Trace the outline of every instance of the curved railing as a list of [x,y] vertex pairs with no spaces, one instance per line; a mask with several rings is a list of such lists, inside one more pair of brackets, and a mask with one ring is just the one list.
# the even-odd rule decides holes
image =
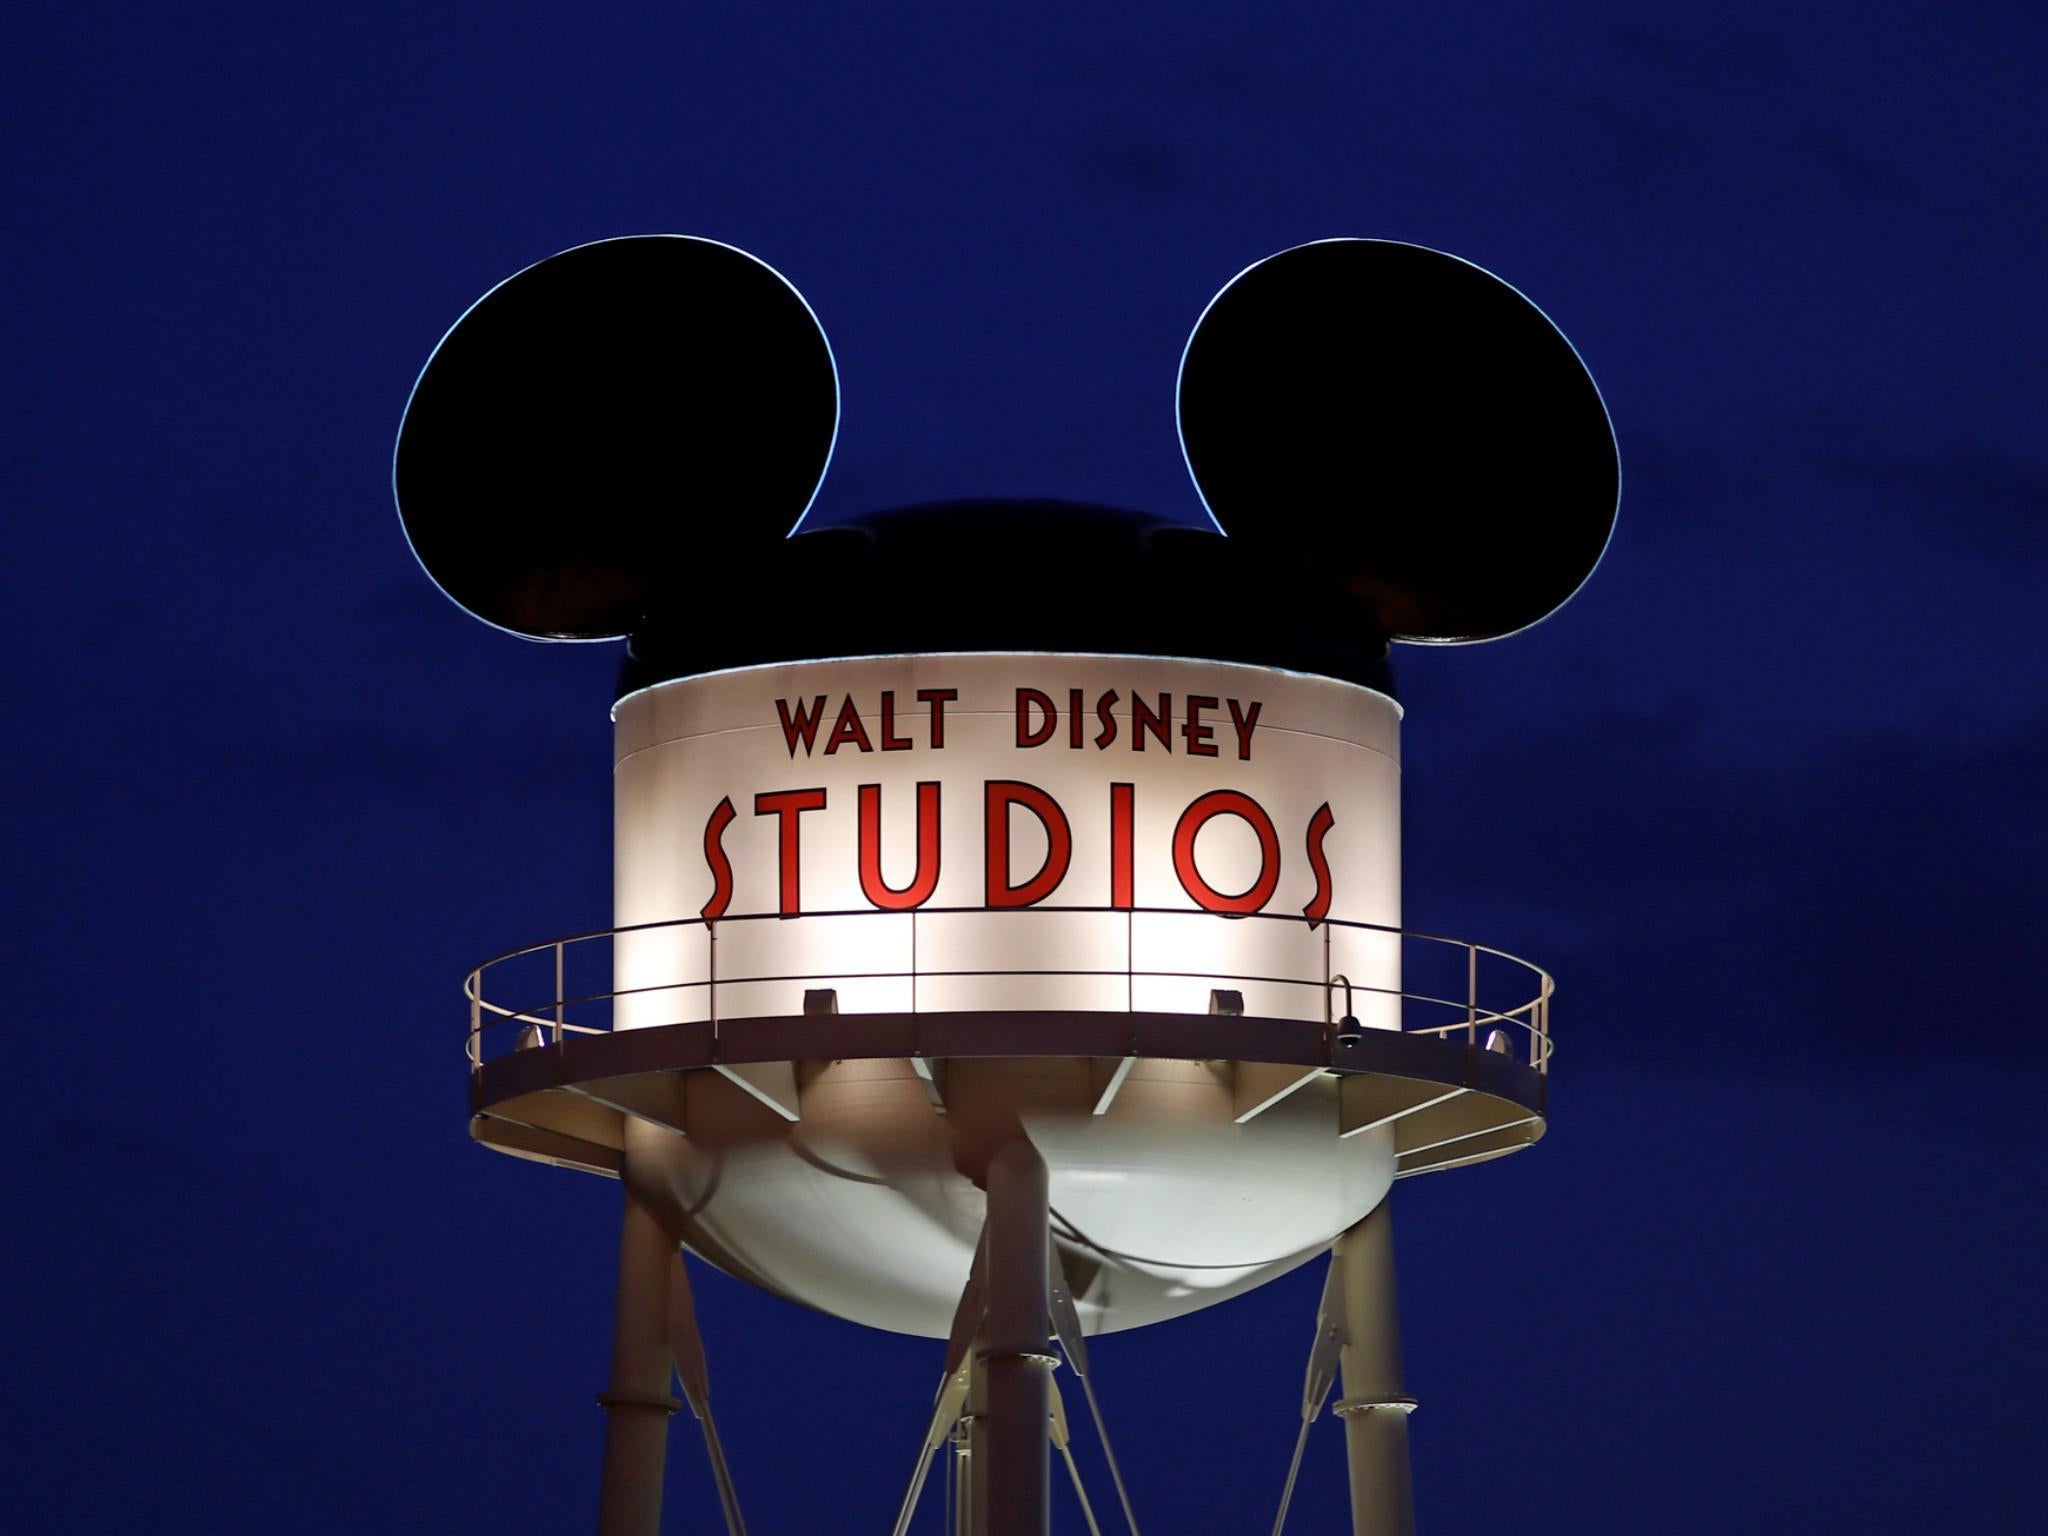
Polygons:
[[[1319,990],[1321,1018],[1335,1028],[1354,1015],[1357,997],[1388,999],[1402,1032],[1454,1038],[1510,1053],[1546,1074],[1553,1050],[1549,1025],[1553,977],[1533,963],[1486,945],[1384,925],[1326,918],[1319,926],[1321,965],[1301,975],[1137,967],[1136,921],[1148,917],[1286,923],[1299,932],[1309,926],[1298,916],[1265,913],[1223,915],[1181,908],[1043,906],[1018,908],[933,908],[748,914],[632,925],[554,939],[504,953],[470,970],[463,985],[470,1012],[467,1054],[473,1072],[492,1056],[540,1043],[561,1043],[568,1035],[610,1033],[615,1005],[624,1000],[645,1014],[645,1000],[668,994],[678,999],[677,1017],[639,1017],[632,1027],[700,1022],[715,1030],[721,1017],[720,991],[827,984],[852,980],[908,982],[909,1013],[919,1012],[919,982],[946,979],[1090,978],[1124,984],[1125,1007],[1135,1008],[1139,981],[1172,980]],[[1007,920],[1057,914],[1098,916],[1123,926],[1123,967],[918,967],[918,919],[987,917]],[[907,925],[910,963],[906,969],[821,971],[813,973],[731,974],[719,970],[719,932],[744,924],[859,920]],[[702,930],[703,976],[639,986],[570,987],[569,978],[601,959],[609,978],[619,940],[664,934],[681,941],[690,930]],[[1333,931],[1383,936],[1400,951],[1400,988],[1356,982],[1332,967]],[[1414,960],[1417,968],[1454,984],[1421,991],[1407,984]]]

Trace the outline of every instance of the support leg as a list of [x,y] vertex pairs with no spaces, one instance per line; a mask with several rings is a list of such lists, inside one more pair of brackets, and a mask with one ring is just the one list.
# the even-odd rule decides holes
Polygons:
[[668,1333],[670,1267],[678,1246],[647,1206],[626,1189],[610,1385],[600,1400],[607,1414],[598,1536],[659,1536],[668,1420],[681,1404],[669,1393],[672,1363]]
[[729,1536],[745,1536],[745,1527],[709,1400],[708,1369],[695,1316],[694,1299],[682,1250],[678,1246],[670,1253],[667,1327],[671,1356],[683,1396],[700,1425]]
[[[1069,1366],[1080,1381],[1131,1536],[1138,1536],[1139,1529],[1092,1382],[1092,1373],[1072,1286],[1056,1253],[1050,1256],[1048,1275],[1052,1330],[1066,1356]],[[1054,1410],[1058,1418],[1058,1391],[1052,1386]]]
[[976,1494],[974,1536],[1048,1536],[1049,1376],[1056,1357],[1049,1350],[1048,1271],[1050,1252],[1047,1170],[1042,1158],[1028,1140],[1018,1136],[995,1153],[988,1164],[986,1243],[987,1318],[980,1357],[986,1406],[973,1423],[972,1474]]
[[1339,1239],[1334,1249],[1345,1334],[1340,1360],[1343,1399],[1334,1408],[1345,1426],[1354,1536],[1412,1536],[1414,1523],[1406,1420],[1415,1402],[1403,1393],[1390,1220],[1386,1201]]
[[1071,1448],[1070,1433],[1057,1383],[1049,1380],[1051,1416],[1051,1444],[1063,1459],[1091,1536],[1102,1536]]
[[984,1517],[987,1506],[986,1471],[990,1459],[987,1409],[986,1374],[981,1354],[986,1336],[978,1333],[974,1342],[975,1352],[968,1367],[969,1381],[960,1429],[956,1518],[956,1536],[987,1536]]

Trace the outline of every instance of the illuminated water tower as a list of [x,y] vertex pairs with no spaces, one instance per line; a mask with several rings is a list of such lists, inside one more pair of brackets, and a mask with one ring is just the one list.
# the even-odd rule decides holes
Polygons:
[[[975,1536],[1046,1532],[1051,1455],[1060,1452],[1091,1529],[1099,1522],[1069,1448],[1058,1366],[1069,1369],[1108,1448],[1084,1340],[1207,1307],[1330,1254],[1300,1414],[1303,1438],[1332,1393],[1345,1428],[1355,1533],[1408,1532],[1412,1519],[1386,1196],[1395,1180],[1506,1156],[1542,1135],[1550,1054],[1550,977],[1498,950],[1403,929],[1399,840],[1399,709],[1386,663],[1389,641],[1454,645],[1511,635],[1560,607],[1595,567],[1615,520],[1620,470],[1604,405],[1570,343],[1516,290],[1461,260],[1408,244],[1342,239],[1293,248],[1239,273],[1203,312],[1180,366],[1180,437],[1211,528],[1062,503],[974,502],[882,511],[830,529],[799,532],[838,433],[837,373],[821,327],[793,286],[749,255],[706,240],[647,236],[574,248],[495,287],[440,342],[415,387],[396,450],[395,491],[412,549],[447,596],[484,622],[532,639],[628,641],[615,705],[615,904],[609,929],[518,949],[468,976],[471,1135],[500,1152],[620,1179],[625,1194],[599,1530],[612,1536],[657,1532],[668,1417],[686,1404],[701,1423],[729,1529],[744,1529],[714,1422],[683,1249],[762,1289],[866,1325],[947,1341],[929,1414],[905,1425],[910,1477],[894,1531],[908,1532],[935,1457],[946,1457],[946,1527]],[[1112,1454],[1121,1518],[1137,1520]]]

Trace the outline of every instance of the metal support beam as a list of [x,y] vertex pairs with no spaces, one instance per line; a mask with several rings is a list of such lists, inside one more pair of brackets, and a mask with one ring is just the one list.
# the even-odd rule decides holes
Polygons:
[[[951,1476],[948,1511],[951,1524],[946,1528],[950,1536],[972,1536],[971,1423],[963,1418],[949,1440],[952,1458],[948,1465]],[[979,1369],[971,1363],[966,1369],[972,1374]]]
[[745,1536],[745,1527],[709,1400],[708,1369],[695,1314],[694,1299],[683,1253],[678,1246],[671,1257],[668,1316],[668,1330],[674,1369],[684,1397],[701,1428],[729,1536]]
[[1300,1412],[1301,1421],[1271,1535],[1282,1536],[1311,1426],[1320,1414],[1336,1378],[1344,1337],[1339,1266],[1334,1255],[1326,1272],[1326,1280],[1318,1310],[1315,1339],[1306,1370]]
[[793,1122],[800,1120],[800,1095],[793,1062],[770,1061],[738,1064],[722,1062],[713,1063],[715,1070],[786,1120]]
[[1127,1054],[1109,1061],[1097,1061],[1093,1072],[1097,1093],[1092,1113],[1098,1116],[1108,1113],[1137,1060],[1136,1056]]
[[685,1134],[683,1075],[676,1072],[652,1072],[625,1075],[565,1085],[563,1091],[581,1095],[608,1107],[676,1134]]
[[[908,1488],[901,1503],[891,1536],[905,1536],[914,1517],[933,1457],[949,1447],[957,1470],[958,1501],[950,1512],[958,1536],[985,1536],[976,1511],[988,1509],[985,1490],[977,1506],[975,1467],[989,1466],[990,1430],[988,1383],[985,1365],[990,1349],[987,1322],[988,1233],[987,1229],[956,1310],[948,1341],[946,1364]],[[1130,1532],[1136,1536],[1138,1529],[1098,1402],[1089,1379],[1089,1359],[1072,1290],[1058,1256],[1046,1242],[1047,1335],[1044,1379],[1053,1448],[1063,1456],[1092,1533],[1098,1526],[1073,1457],[1067,1423],[1058,1388],[1051,1375],[1050,1338],[1056,1338],[1084,1391]],[[998,1523],[986,1536],[1008,1531]]]
[[1239,1062],[1233,1068],[1233,1115],[1236,1123],[1244,1124],[1286,1098],[1322,1074],[1322,1067]]
[[1072,1451],[1070,1433],[1057,1384],[1049,1379],[1051,1444],[1063,1459],[1091,1536],[1103,1536],[1088,1498],[1085,1485]]
[[[950,1443],[963,1472],[969,1451],[961,1427],[977,1367],[972,1351],[980,1336],[986,1309],[984,1272],[986,1252],[985,1239],[978,1248],[950,1329],[944,1370],[910,1482],[900,1507],[891,1536],[906,1536],[920,1498],[933,1456]],[[952,1516],[958,1525],[960,1509]],[[967,1486],[963,1475],[959,1486]]]
[[1467,1091],[1462,1086],[1364,1073],[1339,1080],[1340,1136],[1349,1138],[1397,1121],[1415,1113],[1460,1097]]
[[944,1114],[947,1108],[944,1096],[944,1085],[942,1079],[944,1061],[935,1061],[920,1054],[908,1058],[914,1072],[919,1079],[928,1100],[935,1112]]
[[985,1521],[988,1502],[986,1475],[990,1459],[986,1365],[984,1358],[986,1331],[976,1334],[968,1366],[968,1388],[963,1402],[956,1491],[956,1536],[989,1536]]
[[[1076,1377],[1080,1381],[1131,1536],[1138,1536],[1138,1526],[1091,1379],[1092,1374],[1073,1290],[1056,1251],[1049,1253],[1048,1284],[1051,1329]],[[1058,1403],[1057,1386],[1051,1387],[1056,1408]]]
[[982,1403],[968,1402],[973,1421],[971,1456],[975,1536],[1048,1536],[1049,1434],[1049,1375],[1057,1359],[1048,1346],[1050,1244],[1047,1170],[1041,1155],[1020,1135],[995,1151],[988,1164],[986,1246],[987,1316],[979,1349]]
[[1403,1392],[1390,1217],[1384,1200],[1373,1212],[1338,1239],[1333,1254],[1343,1334],[1340,1362],[1343,1397],[1334,1407],[1345,1427],[1354,1536],[1413,1536],[1414,1522],[1407,1423],[1416,1402]]
[[682,1404],[669,1392],[673,1363],[668,1331],[671,1264],[677,1243],[628,1185],[625,1195],[610,1384],[599,1400],[607,1414],[598,1536],[659,1536],[668,1420]]

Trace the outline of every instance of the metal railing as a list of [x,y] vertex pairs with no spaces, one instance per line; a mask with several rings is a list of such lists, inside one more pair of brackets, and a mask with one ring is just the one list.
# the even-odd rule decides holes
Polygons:
[[[1546,1074],[1553,1051],[1549,1022],[1554,979],[1539,966],[1490,946],[1386,925],[1327,918],[1317,925],[1321,964],[1309,974],[1249,974],[1210,969],[1156,969],[1136,966],[1138,918],[1202,919],[1210,923],[1276,922],[1307,930],[1305,918],[1283,914],[1218,914],[1190,908],[1043,906],[1010,908],[964,907],[742,914],[638,924],[568,936],[508,951],[472,969],[463,982],[470,1015],[466,1055],[474,1072],[488,1059],[486,1036],[517,1035],[511,1049],[563,1041],[568,1035],[610,1033],[612,1004],[661,994],[704,995],[688,1017],[638,1019],[632,1027],[699,1022],[717,1033],[721,989],[823,985],[859,981],[907,981],[911,1014],[920,1012],[919,980],[974,978],[1090,978],[1122,981],[1124,1009],[1135,1011],[1140,981],[1169,980],[1316,989],[1323,1023],[1339,1025],[1338,1002],[1349,1012],[1356,994],[1397,1000],[1400,1031],[1449,1038],[1462,1034],[1468,1043],[1506,1051]],[[1089,915],[1122,921],[1124,964],[1120,967],[1075,968],[1014,966],[919,968],[918,919],[983,917],[1003,920],[1056,915]],[[910,963],[908,969],[721,975],[718,958],[720,929],[758,923],[841,922],[862,919],[908,923]],[[619,940],[669,932],[680,938],[693,928],[703,931],[703,977],[570,994],[566,984],[571,958],[601,948],[609,960]],[[1463,997],[1358,982],[1332,967],[1333,931],[1385,935],[1399,946],[1403,978],[1412,952],[1441,963],[1462,951]],[[511,1005],[487,994],[487,981],[500,996],[532,970],[552,963],[553,994]],[[1496,1005],[1482,998],[1482,957],[1515,979],[1515,1001]],[[605,1013],[604,1023],[589,1022],[595,1012]],[[1502,991],[1488,979],[1488,995]],[[1289,1009],[1287,1017],[1315,1017]]]

